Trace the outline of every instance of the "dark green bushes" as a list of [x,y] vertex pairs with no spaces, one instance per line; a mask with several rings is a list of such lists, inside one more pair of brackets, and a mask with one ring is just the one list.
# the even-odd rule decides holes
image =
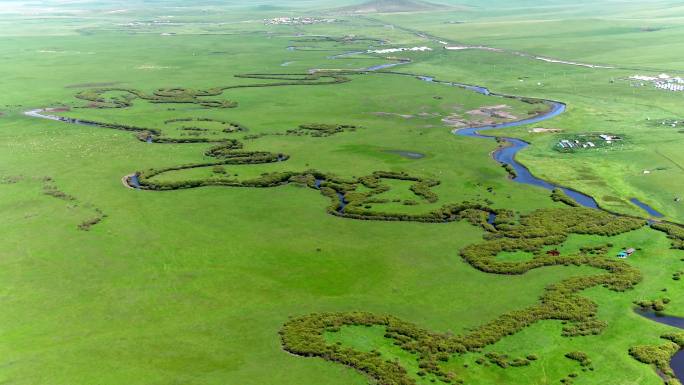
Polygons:
[[[87,89],[76,94],[75,97],[79,99],[91,102],[93,106],[97,106],[99,108],[126,108],[131,106],[134,99],[143,97],[144,94],[136,90],[121,88],[102,88],[98,89]],[[122,97],[109,97],[105,95],[109,92],[120,92],[126,94]]]
[[[595,303],[579,295],[585,289],[600,286],[616,291],[628,290],[642,279],[639,271],[622,261],[605,258],[604,249],[583,250],[580,255],[548,256],[542,253],[544,247],[563,243],[571,233],[611,236],[636,229],[646,225],[644,220],[615,216],[601,211],[574,207],[539,210],[519,218],[509,210],[494,210],[486,206],[467,202],[445,205],[436,210],[420,214],[373,211],[365,206],[384,201],[375,197],[390,188],[381,180],[392,179],[412,181],[411,191],[418,197],[430,203],[438,202],[438,196],[430,189],[440,182],[403,173],[376,172],[371,175],[347,180],[316,171],[266,173],[256,178],[241,181],[229,177],[223,172],[215,172],[212,177],[201,180],[161,182],[152,178],[166,172],[202,167],[222,170],[225,165],[258,164],[288,160],[286,155],[262,151],[245,151],[238,140],[226,140],[207,150],[204,155],[215,159],[205,162],[137,172],[142,189],[166,190],[214,185],[237,187],[271,187],[291,182],[317,189],[331,201],[326,210],[336,216],[364,220],[409,221],[440,223],[464,219],[485,229],[488,233],[482,243],[466,247],[459,252],[466,263],[483,272],[499,274],[521,274],[540,267],[565,265],[588,266],[603,270],[602,274],[569,278],[546,288],[538,303],[525,309],[509,312],[463,335],[434,333],[394,317],[357,312],[313,314],[288,320],[280,331],[283,348],[288,352],[308,357],[318,357],[354,368],[380,384],[393,385],[415,385],[414,375],[447,383],[458,382],[453,373],[446,372],[440,364],[454,355],[476,352],[541,320],[564,321],[563,336],[578,336],[601,333],[607,323],[597,319]],[[229,101],[206,101],[205,97],[218,95],[228,88],[334,84],[348,81],[340,72],[327,75],[319,72],[314,74],[247,74],[240,77],[275,81],[270,83],[232,86],[201,91],[178,88],[157,90],[153,95],[133,94],[149,101],[163,103],[193,103],[210,107],[235,107]],[[385,327],[385,336],[403,350],[415,354],[420,370],[412,375],[396,361],[385,360],[376,352],[362,352],[327,342],[324,335],[350,325]],[[315,124],[298,127],[317,136],[333,135],[353,126]],[[143,140],[178,142],[181,140],[160,138],[160,131],[120,125],[101,125],[106,127],[136,131]],[[503,354],[488,353],[487,358],[493,363],[502,367],[529,365],[532,358],[510,359]],[[533,259],[522,262],[503,262],[496,259],[498,254],[505,251],[512,252],[520,251],[534,253]],[[634,355],[648,359],[648,352],[637,348]],[[573,354],[572,358],[584,365],[589,358]],[[568,197],[554,191],[556,201],[565,201]],[[490,213],[498,214],[493,224],[486,223]],[[506,164],[508,172],[515,176],[513,168]]]
[[597,335],[601,333],[607,326],[607,322],[600,320],[592,318],[571,324],[563,327],[562,335],[568,337],[584,336],[593,335]]
[[589,366],[591,365],[591,361],[586,353],[579,351],[574,351],[565,354],[565,357],[572,360],[577,361],[580,365],[584,367]]
[[213,147],[206,151],[205,154],[207,156],[217,158],[223,158],[228,156],[236,150],[243,149],[243,144],[236,140],[232,139],[231,140],[227,140],[221,144]]
[[333,135],[339,133],[343,132],[349,129],[355,129],[358,127],[354,125],[332,124],[314,123],[312,124],[304,124],[300,125],[298,129],[294,130],[289,130],[288,133],[293,134],[299,134],[309,132],[311,136],[316,137],[325,137]]
[[[364,206],[386,202],[386,199],[375,199],[374,196],[390,190],[390,187],[382,183],[382,179],[391,179],[417,182],[409,188],[417,196],[431,203],[437,202],[437,195],[429,189],[439,184],[438,181],[412,176],[405,173],[380,171],[376,171],[371,175],[361,177],[343,186],[328,185],[337,191],[344,194],[348,203],[343,212],[338,210],[328,211],[337,215],[356,219],[400,221],[441,222],[457,220],[458,213],[468,208],[482,208],[482,205],[467,203],[461,207],[445,206],[437,210],[422,214],[390,213],[370,210]],[[372,190],[368,192],[360,193],[354,191],[359,184]],[[419,203],[413,200],[404,201],[404,205],[414,205]]]
[[684,333],[682,332],[678,332],[676,333],[669,333],[662,335],[661,334],[661,338],[671,341],[684,348]]
[[638,361],[646,364],[653,365],[663,373],[667,378],[675,378],[674,373],[671,368],[669,362],[671,358],[682,347],[674,342],[666,342],[665,344],[659,345],[645,345],[635,346],[629,349],[629,354]]
[[684,227],[676,224],[670,223],[652,223],[651,226],[654,229],[666,233],[668,237],[672,240],[672,248],[675,249],[684,250]]
[[413,191],[416,195],[421,197],[431,203],[434,203],[438,201],[438,196],[430,189],[440,184],[440,182],[435,180],[427,179],[421,179],[415,184],[410,187],[411,191]]
[[[44,177],[40,178],[33,178],[42,182],[42,194],[67,202],[70,208],[82,207],[94,212],[94,214],[88,218],[85,219],[77,226],[79,230],[88,231],[107,217],[107,215],[100,209],[89,204],[84,204],[75,197],[63,191],[57,187],[54,181],[51,177]],[[0,184],[13,184],[18,183],[24,180],[24,178],[20,176],[15,176],[11,177],[0,177]]]
[[[560,320],[569,322],[562,334],[566,336],[576,336],[600,333],[606,323],[596,319],[596,304],[576,294],[590,287],[602,286],[615,291],[626,291],[641,280],[640,272],[623,261],[611,259],[601,255],[580,254],[572,256],[550,256],[539,253],[544,245],[556,245],[564,241],[571,232],[606,234],[616,234],[633,230],[644,225],[643,221],[631,218],[626,219],[594,210],[565,208],[559,209],[540,210],[520,219],[519,224],[511,224],[510,214],[502,211],[501,215],[510,217],[495,227],[496,237],[482,243],[464,248],[461,253],[464,259],[475,268],[489,273],[506,274],[522,274],[537,267],[559,265],[588,265],[603,270],[607,273],[591,276],[573,277],[547,287],[538,304],[525,309],[506,313],[462,336],[433,333],[390,316],[380,316],[364,313],[313,314],[288,321],[280,332],[285,350],[293,353],[330,359],[330,350],[343,355],[350,351],[326,343],[324,331],[334,332],[346,325],[368,326],[372,325],[385,326],[385,337],[393,340],[394,344],[409,352],[417,355],[422,377],[429,375],[445,383],[455,382],[453,374],[443,372],[439,363],[450,355],[478,351],[541,320]],[[355,361],[352,366],[384,384],[403,384],[412,379],[402,371],[381,367],[376,363]],[[536,253],[534,259],[524,262],[500,262],[495,258],[501,251],[530,251]],[[487,360],[502,367],[528,365],[531,359],[510,360],[504,355],[488,353]],[[484,213],[475,208],[463,205],[450,209],[462,218],[482,217]],[[575,352],[567,356],[588,367],[591,362],[585,355]],[[336,355],[334,360],[342,363],[341,357]],[[549,229],[545,228],[551,223],[557,224]],[[366,184],[373,184],[372,179],[367,179]],[[353,357],[358,358],[358,352],[352,352]]]
[[635,301],[634,303],[642,309],[645,310],[652,310],[658,313],[665,311],[666,305],[671,302],[670,298],[665,297],[653,300],[645,300]]
[[515,179],[517,177],[517,173],[514,167],[510,164],[506,163],[502,163],[501,165],[506,171],[512,179]]
[[542,99],[530,98],[526,97],[522,97],[517,99],[521,101],[530,104],[545,104],[545,101]]
[[380,384],[395,385],[412,385],[416,382],[409,377],[405,369],[395,362],[383,359],[371,353],[358,352],[348,348],[343,348],[337,345],[327,343],[324,336],[324,331],[337,331],[344,325],[362,325],[366,326],[381,325],[395,332],[400,331],[421,333],[415,326],[390,316],[378,316],[368,313],[353,312],[341,314],[328,313],[314,314],[304,317],[293,319],[287,322],[280,331],[281,339],[284,349],[291,353],[307,357],[319,357],[331,361],[341,363],[364,373],[375,380]]
[[78,226],[79,229],[85,231],[89,231],[91,228],[99,223],[107,217],[107,215],[102,212],[99,208],[95,208],[94,210],[96,214],[96,215],[81,222]]
[[507,355],[494,352],[491,352],[484,355],[489,361],[489,362],[498,366],[502,368],[506,368],[510,366],[515,367],[519,367],[526,366],[530,365],[530,360],[523,358],[518,358],[510,359]]
[[570,197],[562,190],[558,188],[554,189],[553,188],[552,194],[551,196],[553,201],[565,203],[566,205],[574,207],[579,207],[580,205],[574,200]]
[[461,205],[448,205],[436,210],[421,214],[413,214],[390,212],[371,211],[355,205],[351,208],[349,203],[343,212],[327,210],[331,214],[348,218],[363,220],[401,221],[406,221],[432,223],[440,223],[449,222],[457,220],[460,212],[466,209],[473,208],[477,208],[477,206]]
[[64,192],[59,189],[54,185],[50,184],[45,184],[43,187],[43,194],[54,197],[55,198],[67,201],[74,201],[77,199],[74,197]]
[[[80,99],[96,103],[101,107],[116,108],[124,108],[132,106],[132,101],[138,98],[154,103],[165,103],[198,104],[206,107],[219,108],[233,108],[237,106],[236,102],[225,100],[210,100],[200,99],[200,97],[218,95],[207,91],[202,91],[179,88],[161,89],[155,91],[150,95],[134,89],[120,88],[102,88],[82,91],[75,96]],[[124,97],[114,98],[108,98],[104,95],[110,92],[121,92],[128,95]]]
[[212,172],[215,174],[225,174],[227,173],[226,168],[220,165],[217,165],[212,168]]
[[[105,88],[84,90],[75,95],[76,98],[87,101],[101,108],[123,108],[130,107],[134,99],[141,99],[153,103],[166,103],[195,104],[209,108],[237,108],[237,102],[226,100],[207,100],[206,97],[219,96],[226,90],[240,88],[268,87],[306,85],[326,85],[344,83],[351,80],[344,76],[345,71],[337,71],[328,73],[318,72],[310,74],[251,74],[235,75],[240,78],[267,80],[282,80],[278,82],[235,85],[218,87],[205,90],[197,90],[179,87],[159,89],[150,94],[145,93],[138,90],[126,88]],[[125,96],[117,97],[106,97],[108,92],[122,92]]]
[[[242,143],[234,139],[223,140],[220,144],[208,149],[204,155],[218,159],[218,161],[181,165],[159,169],[150,169],[136,173],[141,188],[153,190],[170,190],[192,188],[216,185],[238,187],[270,187],[286,183],[297,174],[292,172],[264,174],[260,177],[244,181],[239,181],[224,176],[226,173],[222,166],[229,165],[262,164],[288,160],[288,155],[261,151],[244,151]],[[221,175],[221,177],[213,177],[201,180],[171,181],[162,181],[151,180],[156,176],[169,172],[202,167],[212,167],[215,175]],[[216,170],[223,170],[223,172],[216,172]]]
[[[167,120],[163,123],[168,124],[177,123],[181,122],[185,123],[198,122],[209,122],[218,123],[223,126],[222,131],[226,133],[231,133],[241,131],[247,131],[247,129],[243,126],[238,123],[226,121],[210,118],[176,118]],[[192,126],[184,126],[180,129],[187,131],[209,131],[209,129],[207,128]]]
[[488,223],[489,215],[494,212],[480,209],[467,209],[459,212],[458,220],[463,219],[476,226],[481,226],[487,231],[494,233],[497,231],[495,227],[492,224]]
[[344,76],[345,71],[332,71],[328,72],[318,71],[317,72],[308,74],[250,74],[234,75],[238,78],[243,78],[269,80],[283,80],[280,82],[245,85],[240,85],[221,87],[220,90],[239,88],[268,87],[288,86],[309,85],[327,85],[344,83],[351,80]]

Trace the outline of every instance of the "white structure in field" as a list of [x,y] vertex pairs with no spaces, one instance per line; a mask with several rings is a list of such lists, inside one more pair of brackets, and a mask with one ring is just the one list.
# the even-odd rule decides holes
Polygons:
[[264,19],[264,24],[269,25],[306,25],[322,23],[334,23],[338,21],[337,19],[331,18],[300,17],[279,17],[275,18],[269,19]]
[[548,63],[553,63],[571,65],[590,68],[605,69],[612,69],[616,67],[601,65],[597,65],[577,62],[560,60],[546,57],[538,56],[534,58]]
[[[582,148],[587,149],[598,148],[596,142],[591,140],[586,140],[587,138],[583,138],[582,140],[576,139],[561,139],[557,144],[558,147],[565,149],[569,149]],[[620,136],[605,134],[601,134],[597,137],[603,140],[605,144],[609,145],[614,142],[622,140]],[[593,137],[596,138],[595,134]]]
[[501,49],[484,46],[448,46],[448,45],[443,47],[444,49],[449,50],[456,50],[454,51],[463,50],[474,49],[479,50],[483,50],[497,52],[502,52],[502,50]]
[[672,77],[667,74],[663,73],[657,76],[635,75],[630,77],[629,79],[644,82],[649,82],[653,83],[656,88],[676,92],[680,92],[684,91],[684,79],[681,77]]
[[376,53],[381,54],[392,53],[410,51],[415,52],[432,51],[432,48],[431,48],[424,46],[420,46],[422,47],[400,48],[391,48],[375,50],[369,50],[366,52],[371,53]]

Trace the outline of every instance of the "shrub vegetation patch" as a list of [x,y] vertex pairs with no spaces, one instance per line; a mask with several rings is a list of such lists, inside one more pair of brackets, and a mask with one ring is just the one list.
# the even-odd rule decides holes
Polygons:
[[[563,336],[578,336],[601,333],[606,324],[597,318],[597,305],[577,293],[592,287],[601,286],[614,291],[629,290],[642,279],[640,272],[625,262],[602,255],[582,253],[568,256],[553,256],[542,253],[543,247],[563,243],[569,234],[617,235],[641,228],[647,223],[643,220],[616,216],[596,210],[580,208],[562,208],[536,211],[523,217],[516,223],[499,223],[488,230],[484,242],[466,247],[460,252],[463,259],[473,267],[484,272],[495,274],[522,274],[539,267],[559,265],[589,266],[604,270],[603,274],[584,277],[573,277],[547,287],[538,304],[523,310],[509,312],[463,335],[458,336],[432,332],[413,324],[388,315],[378,315],[362,312],[313,314],[292,319],[285,324],[280,332],[284,349],[292,353],[308,357],[318,357],[354,368],[381,384],[416,384],[415,375],[422,377],[427,375],[443,383],[460,383],[454,372],[444,371],[440,363],[455,355],[478,351],[541,320],[564,320]],[[410,373],[396,361],[384,360],[376,355],[327,343],[323,337],[325,332],[334,332],[347,325],[366,326],[384,326],[387,331],[384,336],[406,351],[417,355],[421,372]],[[496,353],[488,353],[487,360],[501,367],[529,365],[532,360],[519,358],[515,359]],[[535,258],[522,262],[498,262],[495,256],[504,251],[523,251],[533,253]],[[592,363],[582,352],[572,352],[567,357],[578,361],[584,368]]]

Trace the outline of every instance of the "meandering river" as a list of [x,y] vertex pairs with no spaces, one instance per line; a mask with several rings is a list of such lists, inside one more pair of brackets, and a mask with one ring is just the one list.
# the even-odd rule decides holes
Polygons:
[[[470,137],[502,140],[505,144],[492,153],[493,158],[500,163],[510,165],[515,171],[516,176],[512,178],[515,182],[537,186],[550,190],[558,188],[562,190],[576,202],[584,207],[595,208],[599,207],[595,199],[588,195],[564,186],[558,185],[534,176],[527,167],[516,160],[516,156],[519,152],[528,147],[529,143],[517,138],[499,137],[481,133],[489,130],[502,129],[537,123],[551,119],[565,112],[566,105],[560,102],[548,100],[543,101],[551,107],[548,111],[529,118],[516,121],[482,126],[465,127],[453,130],[453,134]],[[417,76],[420,80],[428,82],[448,85],[462,88],[488,96],[502,98],[506,96],[493,93],[485,87],[449,82],[438,81],[428,76]]]
[[[454,135],[494,140],[498,138],[506,143],[492,153],[492,157],[500,163],[510,165],[515,171],[514,182],[536,186],[550,190],[558,188],[562,190],[577,203],[585,207],[599,209],[598,204],[593,197],[567,187],[544,180],[533,175],[528,168],[516,160],[516,155],[531,144],[520,139],[509,137],[500,137],[484,134],[488,130],[502,129],[537,123],[551,119],[565,112],[567,106],[561,102],[549,100],[542,100],[551,107],[548,111],[526,119],[503,123],[481,126],[466,127],[453,130]],[[51,109],[34,109],[23,113],[29,117],[44,119],[79,125],[102,127],[106,126],[91,122],[84,122],[77,119],[63,117],[50,114]],[[450,82],[439,81],[429,76],[419,76],[412,74],[400,74],[413,76],[423,81],[462,88],[488,96],[502,98],[509,96],[492,93],[486,87]],[[684,318],[664,316],[659,316],[652,312],[640,312],[642,316],[657,322],[684,329]],[[671,365],[678,379],[684,379],[684,351],[680,351],[672,358]],[[361,71],[374,72],[410,63],[410,61],[396,61],[365,68]],[[636,198],[632,198],[631,202],[645,210],[652,217],[660,218],[664,215]],[[137,176],[132,174],[128,179],[128,186],[134,188],[140,188]],[[347,203],[343,194],[337,193],[340,203],[339,212],[343,212]],[[329,57],[335,59],[362,53],[359,50]],[[488,219],[489,224],[495,222],[496,216],[491,214]],[[314,182],[316,188],[320,188],[322,180],[318,179]],[[421,154],[416,153],[415,159],[419,159]],[[296,47],[287,47],[292,51]]]
[[[571,188],[542,179],[532,174],[530,170],[516,159],[516,155],[531,144],[520,139],[509,137],[500,137],[484,134],[488,130],[502,129],[537,123],[551,119],[565,112],[567,106],[561,102],[550,100],[542,100],[551,107],[548,111],[529,118],[510,122],[488,125],[459,128],[452,131],[456,135],[494,140],[498,138],[505,143],[491,154],[495,160],[502,164],[510,165],[515,172],[514,182],[531,185],[551,190],[559,188],[581,206],[592,208],[600,208],[594,198]],[[484,95],[497,98],[512,97],[510,96],[493,93],[485,87],[461,83],[440,81],[430,76],[424,75],[402,74],[414,76],[423,81],[466,89]],[[23,113],[27,116],[64,122],[74,124],[92,126],[99,126],[95,123],[83,122],[77,119],[67,118],[49,114],[50,109],[36,109]],[[388,63],[380,64],[361,69],[361,71],[376,72],[403,65],[410,64],[411,60],[398,60]],[[643,209],[653,217],[663,217],[661,213],[644,203],[634,198],[630,201]],[[363,51],[351,51],[327,57],[332,60],[363,54]],[[297,47],[288,47],[289,50]]]

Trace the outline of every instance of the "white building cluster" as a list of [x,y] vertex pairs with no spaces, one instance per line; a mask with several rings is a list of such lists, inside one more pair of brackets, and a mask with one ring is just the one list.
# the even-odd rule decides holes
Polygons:
[[[444,49],[449,50],[459,51],[460,50],[468,50],[472,49],[477,50],[481,50],[497,52],[502,52],[502,50],[501,49],[484,46],[452,46],[446,45],[445,44]],[[439,42],[442,43],[446,43],[444,42]]]
[[657,83],[655,88],[663,89],[671,91],[684,91],[684,84],[663,83]]
[[[568,139],[563,139],[558,142],[557,146],[561,148],[568,149],[585,149],[596,148],[598,142],[600,145],[600,141],[596,142],[588,140],[582,140],[576,139],[572,140]],[[620,136],[605,134],[601,134],[596,137],[595,135],[587,136],[587,138],[595,138],[594,140],[600,139],[604,144],[609,145],[613,144],[614,142],[622,140]]]
[[643,82],[649,82],[654,84],[656,88],[670,91],[679,92],[684,91],[684,79],[680,77],[672,77],[669,75],[664,73],[657,76],[652,76],[638,75],[632,76],[628,79]]
[[264,19],[264,24],[269,25],[306,25],[322,23],[334,23],[338,21],[337,19],[331,18],[300,17],[279,17],[275,18],[269,19]]
[[602,134],[598,136],[608,144],[610,144],[615,141],[621,140],[621,138],[617,136],[604,134]]
[[374,53],[383,54],[390,53],[403,52],[410,51],[415,52],[432,51],[432,49],[428,47],[424,46],[420,46],[422,47],[400,48],[392,48],[373,50],[369,50],[366,52],[370,53]]
[[675,128],[681,125],[684,125],[684,121],[676,120],[664,120],[660,122],[662,126],[663,125],[666,125]]
[[558,146],[562,148],[593,148],[597,146],[592,142],[587,142],[583,143],[578,140],[563,140],[559,141]]

